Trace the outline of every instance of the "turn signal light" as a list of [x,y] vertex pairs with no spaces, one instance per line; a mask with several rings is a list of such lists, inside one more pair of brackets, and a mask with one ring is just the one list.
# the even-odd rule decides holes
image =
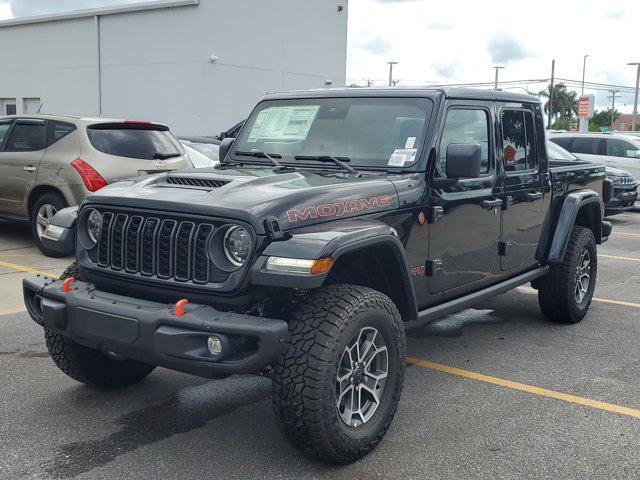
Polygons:
[[332,258],[328,257],[314,260],[309,270],[310,275],[321,274],[327,272],[330,268],[333,262]]
[[270,271],[292,273],[306,274],[313,275],[325,273],[329,270],[333,262],[333,259],[328,257],[317,259],[301,259],[282,257],[276,257],[272,256],[267,259],[265,268]]
[[91,166],[79,158],[78,158],[71,162],[71,165],[79,174],[88,190],[94,192],[107,185],[106,180]]

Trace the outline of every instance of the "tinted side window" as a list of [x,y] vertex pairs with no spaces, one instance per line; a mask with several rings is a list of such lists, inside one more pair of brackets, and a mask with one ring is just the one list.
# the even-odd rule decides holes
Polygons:
[[531,112],[523,110],[503,110],[502,117],[503,151],[505,171],[524,171],[537,169],[538,165],[538,158],[535,146],[535,138],[533,118]]
[[446,170],[446,153],[448,145],[454,143],[465,143],[478,144],[481,148],[481,164],[480,173],[485,174],[490,171],[489,152],[489,120],[486,111],[479,109],[468,109],[456,108],[448,111],[440,143],[439,154],[439,169],[442,176]]
[[5,151],[37,151],[45,148],[45,142],[46,128],[44,122],[42,124],[30,123],[16,123],[11,135],[7,142]]
[[624,140],[612,138],[606,138],[606,155],[620,157],[635,158],[639,148],[634,145],[630,142]]
[[75,125],[71,123],[58,121],[51,121],[51,119],[48,123],[47,140],[47,146],[51,145],[55,143],[70,133],[76,130]]
[[0,147],[1,147],[8,132],[13,122],[14,121],[6,121],[1,123],[0,124]]
[[549,140],[560,146],[570,151],[571,144],[573,139],[573,137],[553,137]]
[[576,153],[597,155],[600,154],[598,150],[600,139],[598,138],[575,137],[570,150],[571,152]]

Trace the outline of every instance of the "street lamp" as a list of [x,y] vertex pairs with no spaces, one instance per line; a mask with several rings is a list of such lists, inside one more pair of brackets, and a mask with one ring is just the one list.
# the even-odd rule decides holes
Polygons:
[[499,71],[500,69],[504,69],[506,67],[500,66],[494,66],[495,71],[494,90],[497,90],[498,88],[498,81]]
[[389,86],[393,86],[393,65],[395,65],[399,62],[395,61],[390,61],[386,63],[390,64],[389,65]]
[[587,53],[583,58],[583,67],[582,78],[581,95],[585,94],[584,93],[585,76],[586,64],[586,60],[589,56]]
[[636,81],[635,90],[634,101],[634,105],[632,117],[632,128],[631,126],[632,131],[635,131],[636,120],[638,100],[638,95],[640,80],[640,62],[629,62],[628,65],[637,67]]

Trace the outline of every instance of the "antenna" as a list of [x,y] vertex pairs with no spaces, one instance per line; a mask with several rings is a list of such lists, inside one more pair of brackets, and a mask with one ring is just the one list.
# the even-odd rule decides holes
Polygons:
[[37,112],[39,115],[43,106],[43,102],[41,102],[37,111]]

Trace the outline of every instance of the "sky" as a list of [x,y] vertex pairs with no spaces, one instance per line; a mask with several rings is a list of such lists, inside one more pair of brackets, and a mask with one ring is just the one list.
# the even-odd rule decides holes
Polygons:
[[[551,60],[556,59],[556,77],[580,81],[582,77],[583,56],[587,53],[586,81],[635,86],[636,67],[626,66],[628,62],[640,62],[640,45],[636,33],[640,16],[640,2],[636,0],[538,0],[534,2],[517,0],[451,1],[419,0],[349,0],[347,83],[385,85],[388,81],[388,61],[396,61],[393,78],[401,85],[425,85],[479,82],[493,82],[495,65],[504,66],[500,71],[500,81],[547,79],[551,77]],[[140,0],[0,0],[0,18],[22,17],[110,5],[136,3]],[[633,93],[620,92],[616,99],[616,109],[630,113],[633,105]],[[545,87],[543,83],[529,82],[503,88],[519,92],[537,92]],[[596,107],[600,109],[611,105],[608,92],[588,89],[584,92],[596,94]],[[326,0],[340,4],[342,0]],[[581,93],[579,86],[571,87]]]

